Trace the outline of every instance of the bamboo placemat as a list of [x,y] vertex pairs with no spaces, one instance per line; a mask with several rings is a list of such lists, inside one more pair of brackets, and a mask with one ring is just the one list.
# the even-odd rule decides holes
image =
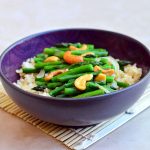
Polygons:
[[131,119],[144,110],[150,106],[150,100],[148,99],[150,95],[150,85],[149,85],[143,96],[138,101],[135,105],[124,113],[110,120],[108,120],[97,125],[88,127],[75,129],[73,128],[69,128],[63,127],[49,123],[42,121],[27,113],[20,109],[7,95],[4,91],[1,85],[0,88],[0,108],[9,113],[20,118],[21,119],[29,123],[38,128],[48,135],[52,136],[53,137],[64,144],[71,149],[78,150],[82,150],[86,148],[102,138],[110,133]]

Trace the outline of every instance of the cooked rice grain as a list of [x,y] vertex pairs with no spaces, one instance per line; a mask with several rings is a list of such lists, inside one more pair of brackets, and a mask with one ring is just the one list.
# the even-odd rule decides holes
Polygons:
[[137,80],[138,82],[142,74],[142,69],[137,67],[135,63],[134,65],[128,65],[124,67],[124,71],[119,70],[118,74],[116,78],[117,81],[129,83],[127,84],[131,85],[137,82]]

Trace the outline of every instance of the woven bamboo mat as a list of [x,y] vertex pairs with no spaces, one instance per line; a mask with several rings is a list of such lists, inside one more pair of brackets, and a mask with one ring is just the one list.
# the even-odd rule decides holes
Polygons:
[[143,96],[138,101],[135,105],[124,113],[110,120],[108,120],[97,125],[88,127],[75,129],[71,128],[67,128],[56,125],[42,121],[27,113],[20,109],[7,95],[4,91],[2,87],[0,85],[0,108],[9,113],[20,118],[21,119],[29,123],[38,128],[48,135],[52,136],[53,137],[64,144],[71,149],[77,150],[81,150],[86,148],[102,138],[110,133],[131,119],[144,110],[150,106],[150,100],[148,99],[150,96],[150,85],[149,85]]

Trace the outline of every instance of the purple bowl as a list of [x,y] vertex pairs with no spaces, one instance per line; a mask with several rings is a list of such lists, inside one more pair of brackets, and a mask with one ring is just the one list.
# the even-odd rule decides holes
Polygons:
[[[57,30],[45,32],[40,33],[32,35],[18,41],[5,50],[1,56],[0,61],[0,74],[2,83],[6,91],[13,101],[25,111],[42,120],[53,123],[61,125],[72,126],[84,126],[91,125],[99,123],[104,120],[108,119],[117,115],[123,112],[135,103],[140,97],[143,93],[148,83],[150,75],[150,53],[146,47],[142,44],[136,40],[128,36],[113,32],[101,30],[91,29],[65,29],[61,30]],[[113,57],[122,59],[126,59],[131,61],[137,63],[137,65],[143,69],[143,75],[141,80],[137,83],[127,88],[108,94],[101,96],[96,96],[87,98],[75,99],[69,98],[63,99],[65,98],[46,97],[33,94],[25,91],[13,85],[12,82],[15,82],[19,77],[15,72],[26,59],[32,57],[43,50],[43,48],[52,46],[55,44],[61,42],[71,42],[92,43],[98,47],[106,48]]]

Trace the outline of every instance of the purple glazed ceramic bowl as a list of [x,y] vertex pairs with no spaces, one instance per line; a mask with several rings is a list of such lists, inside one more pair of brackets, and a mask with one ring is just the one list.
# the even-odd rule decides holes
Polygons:
[[[150,53],[146,47],[142,44],[136,40],[130,37],[117,33],[108,31],[92,29],[63,29],[52,31],[44,32],[32,35],[18,41],[5,50],[1,56],[0,61],[0,74],[2,83],[8,95],[12,98],[14,102],[24,110],[42,120],[53,123],[61,125],[72,126],[84,126],[91,125],[99,123],[104,120],[108,119],[117,115],[121,113],[127,109],[137,101],[144,91],[148,83],[150,75]],[[78,99],[66,98],[68,99],[60,98],[39,96],[25,91],[13,85],[12,82],[14,82],[19,78],[15,72],[26,59],[32,57],[43,50],[43,48],[52,46],[55,44],[61,42],[72,42],[91,43],[99,47],[106,48],[113,57],[122,59],[126,59],[131,61],[137,63],[137,65],[143,69],[143,75],[141,80],[137,83],[129,87],[110,94],[108,94],[101,96],[97,96],[86,98]]]

